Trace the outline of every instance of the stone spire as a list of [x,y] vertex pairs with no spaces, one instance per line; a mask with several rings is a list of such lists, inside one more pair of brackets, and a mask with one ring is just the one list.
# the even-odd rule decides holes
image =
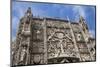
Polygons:
[[79,21],[79,22],[84,29],[85,27],[88,31],[88,27],[85,20],[83,16],[80,16]]
[[31,12],[31,7],[28,7],[27,11],[25,13],[25,17],[33,17],[32,10]]
[[82,16],[79,17],[79,22],[85,21],[84,17]]

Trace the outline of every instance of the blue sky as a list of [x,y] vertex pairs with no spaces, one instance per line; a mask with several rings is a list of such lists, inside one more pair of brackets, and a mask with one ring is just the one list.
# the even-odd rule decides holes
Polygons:
[[89,32],[95,37],[95,26],[96,22],[94,21],[96,21],[95,16],[95,6],[90,6],[76,5],[71,5],[65,4],[67,5],[63,4],[55,4],[41,3],[24,2],[19,2],[13,1],[12,4],[12,38],[14,41],[16,34],[20,18],[23,17],[28,7],[31,7],[33,15],[34,16],[47,17],[58,18],[65,19],[66,21],[67,17],[72,21],[78,21],[79,19],[79,17],[80,15],[84,17],[86,21],[86,24],[87,22],[89,28]]

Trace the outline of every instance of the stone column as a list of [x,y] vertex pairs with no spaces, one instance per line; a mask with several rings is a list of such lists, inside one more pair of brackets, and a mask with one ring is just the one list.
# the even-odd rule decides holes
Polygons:
[[26,63],[25,62],[26,66],[30,61],[30,57],[29,50],[30,44],[31,40],[30,42],[31,36],[31,30],[32,18],[30,18],[29,23],[28,30],[30,34],[27,36],[27,40],[28,39],[26,43],[27,43],[27,52]]
[[21,44],[22,40],[22,38],[21,38],[19,46],[18,45],[19,48],[16,54],[17,54],[17,57],[16,62],[17,60],[16,65],[18,65],[20,59],[18,58],[20,58],[21,46],[22,42]]
[[44,17],[43,23],[43,27],[44,33],[43,31],[44,35],[44,64],[47,64],[48,63],[47,58],[47,40],[46,27],[46,19]]
[[85,41],[85,43],[90,54],[90,55],[91,58],[89,59],[93,60],[92,54],[91,54],[87,41],[86,36],[87,35],[83,32],[82,27],[79,23],[79,27],[82,33],[83,37]]
[[25,65],[27,65],[29,61],[29,48],[30,42],[30,38],[28,36],[28,42],[26,42],[27,44],[27,53]]
[[79,58],[81,62],[81,58],[80,54],[76,41],[74,34],[73,29],[70,23],[72,23],[68,21],[68,22],[70,29],[73,40],[74,44],[73,44],[75,47],[78,58],[79,56]]

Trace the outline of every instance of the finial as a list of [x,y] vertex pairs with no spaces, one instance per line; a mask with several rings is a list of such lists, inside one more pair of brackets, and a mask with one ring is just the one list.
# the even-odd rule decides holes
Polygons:
[[81,14],[79,18],[80,21],[84,21],[85,20],[83,16]]
[[27,11],[25,13],[25,17],[33,17],[32,10],[31,12],[31,7],[28,7]]
[[31,7],[28,7],[27,13],[31,13]]

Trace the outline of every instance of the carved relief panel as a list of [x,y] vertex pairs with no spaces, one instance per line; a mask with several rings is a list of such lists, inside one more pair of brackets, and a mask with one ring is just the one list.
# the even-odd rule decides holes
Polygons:
[[77,44],[79,49],[80,53],[89,53],[88,49],[85,43],[79,43]]
[[79,43],[77,44],[80,52],[80,54],[82,61],[90,61],[91,59],[90,54],[88,50],[87,45],[84,43]]
[[61,29],[51,28],[47,28],[47,33],[48,37],[47,35],[48,43],[47,41],[48,49],[48,58],[51,58],[59,56],[62,54],[66,55],[67,56],[75,56],[76,55],[75,52],[75,46],[74,48],[72,37],[70,33],[70,29]]
[[82,61],[91,61],[91,58],[89,54],[80,54],[82,59]]

